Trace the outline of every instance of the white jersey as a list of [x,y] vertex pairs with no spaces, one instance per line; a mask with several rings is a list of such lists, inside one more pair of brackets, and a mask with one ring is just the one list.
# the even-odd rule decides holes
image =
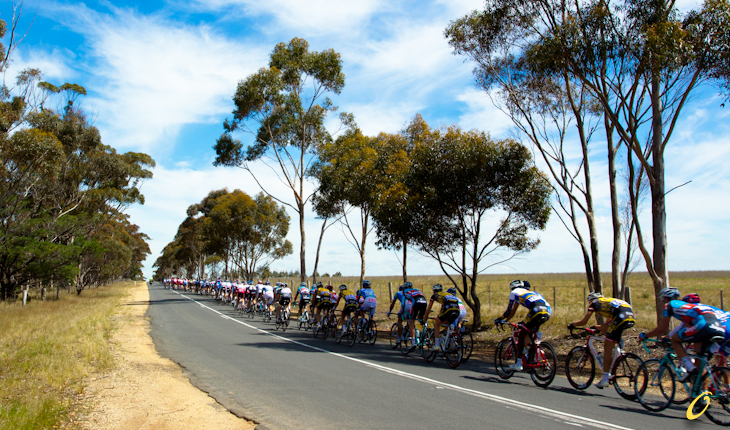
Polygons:
[[291,299],[292,297],[292,292],[290,288],[289,287],[285,287],[280,290],[280,297],[284,298],[288,298]]

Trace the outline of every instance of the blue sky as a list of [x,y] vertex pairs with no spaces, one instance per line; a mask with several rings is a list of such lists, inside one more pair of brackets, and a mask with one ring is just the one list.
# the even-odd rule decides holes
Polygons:
[[[214,153],[212,147],[233,107],[231,100],[238,82],[268,64],[268,56],[275,44],[296,37],[307,39],[312,50],[335,49],[342,57],[347,82],[341,95],[332,98],[341,111],[352,112],[365,133],[396,132],[419,112],[431,126],[458,124],[464,128],[488,131],[495,137],[507,137],[513,133],[509,120],[491,104],[489,97],[474,86],[471,64],[452,54],[442,33],[449,22],[483,5],[481,0],[406,1],[362,0],[355,2],[332,0],[284,0],[56,1],[26,0],[19,28],[22,33],[35,20],[14,54],[7,80],[26,67],[41,68],[47,81],[57,84],[72,82],[84,86],[90,94],[79,102],[101,132],[104,142],[122,151],[148,152],[157,162],[153,178],[142,186],[147,204],[129,209],[132,221],[151,237],[151,253],[144,272],[148,276],[161,249],[172,239],[189,205],[198,202],[213,189],[239,188],[253,195],[260,191],[247,173],[239,169],[213,167]],[[726,270],[730,200],[725,198],[730,188],[730,108],[721,108],[715,89],[705,88],[695,94],[667,150],[667,189],[689,181],[693,182],[670,193],[667,204],[668,220],[669,266],[671,270]],[[554,216],[545,231],[537,233],[542,243],[536,251],[488,271],[492,273],[580,272],[584,269],[577,245]],[[596,143],[593,169],[603,270],[610,269],[610,212],[603,145]],[[359,274],[359,258],[336,225],[325,233],[319,273]],[[376,250],[373,236],[366,253],[367,275],[396,275],[401,272],[396,253]],[[435,262],[410,252],[409,269],[410,274],[439,274]],[[312,268],[320,224],[307,212],[308,271]],[[298,252],[273,264],[274,269],[299,269]],[[11,19],[12,2],[0,1],[0,19]],[[289,237],[298,251],[299,240],[295,213]],[[286,199],[290,194],[280,184],[269,182],[275,193]],[[697,6],[698,1],[677,2],[681,10]]]

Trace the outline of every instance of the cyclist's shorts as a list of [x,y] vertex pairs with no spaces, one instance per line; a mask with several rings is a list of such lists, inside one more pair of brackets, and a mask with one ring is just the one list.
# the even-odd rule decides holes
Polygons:
[[[623,331],[634,326],[635,324],[635,320],[633,312],[629,311],[624,311],[617,317],[613,318],[607,329],[606,339],[617,343],[620,342],[622,335]],[[618,317],[623,315],[623,318]]]
[[327,310],[331,308],[333,304],[328,300],[324,300],[322,301],[318,301],[320,302],[316,305],[318,310]]
[[461,306],[459,307],[460,311],[458,318],[451,324],[455,327],[466,317],[467,313],[466,308]]
[[447,305],[443,306],[439,314],[436,319],[442,323],[446,323],[451,324],[459,317],[460,311],[457,303],[452,305]]
[[366,301],[360,305],[360,310],[367,315],[368,315],[372,318],[374,315],[377,303],[369,302],[370,301]]
[[302,308],[306,306],[309,302],[310,300],[308,299],[300,298],[299,303],[299,307]]
[[409,313],[408,314],[408,318],[413,319],[418,319],[423,320],[427,306],[427,304],[424,300],[423,302],[416,302],[412,305]]
[[700,342],[704,343],[713,337],[725,337],[725,329],[713,314],[705,314],[703,315],[699,315],[695,320],[695,324],[690,326],[686,325],[678,330],[677,334],[683,342]]
[[547,307],[538,305],[532,308],[528,314],[523,322],[527,327],[533,331],[537,330],[542,324],[549,320],[550,314]]
[[280,297],[279,302],[280,305],[283,306],[287,306],[291,302],[291,298],[289,297]]
[[264,302],[270,305],[273,304],[274,298],[273,294],[264,294],[263,296]]
[[346,303],[342,311],[343,314],[348,314],[358,309],[358,304],[356,303]]

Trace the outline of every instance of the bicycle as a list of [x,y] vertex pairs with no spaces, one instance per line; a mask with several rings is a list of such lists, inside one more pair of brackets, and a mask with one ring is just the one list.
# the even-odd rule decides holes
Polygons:
[[[570,333],[573,338],[577,338],[573,331],[577,330],[588,334],[585,345],[575,347],[567,354],[565,365],[566,376],[569,382],[575,389],[584,390],[590,386],[596,376],[596,360],[599,369],[603,370],[603,355],[595,349],[594,341],[605,341],[605,337],[596,335],[598,329],[592,328],[577,328],[569,327]],[[643,362],[636,354],[625,352],[623,348],[624,344],[623,340],[615,347],[609,383],[613,385],[619,395],[625,399],[632,401],[637,398],[634,388],[634,382],[639,368]]]
[[347,320],[344,325],[342,330],[336,331],[336,341],[339,345],[344,337],[348,338],[347,339],[348,346],[352,347],[354,345],[356,337],[356,325],[354,311]]
[[470,357],[472,353],[474,343],[472,334],[469,329],[464,326],[470,321],[467,319],[462,320],[462,321],[462,326],[460,329],[460,334],[462,341],[462,350],[463,348],[462,357],[462,363],[465,363]]
[[[407,341],[410,337],[410,333],[408,323],[410,318],[406,318],[402,323],[402,330],[400,334],[398,333],[398,326],[397,322],[394,322],[390,331],[390,344],[392,349],[400,348],[400,352],[406,357],[411,351]],[[422,349],[423,343],[423,338],[424,330],[420,330],[416,325],[414,328],[416,348]],[[423,323],[421,319],[415,319],[415,322]],[[400,335],[402,341],[397,341]]]
[[365,316],[358,318],[358,320],[356,331],[359,343],[368,342],[372,345],[375,344],[377,336],[377,326],[376,322],[372,319],[372,315],[367,317],[367,319]]
[[298,320],[298,328],[300,331],[303,327],[304,328],[306,332],[311,327],[309,311],[305,307],[301,312],[301,314]]
[[[711,348],[706,347],[697,355],[692,355],[697,367],[696,375],[690,376],[685,382],[680,382],[689,394],[687,399],[696,399],[692,412],[705,408],[704,413],[713,422],[720,425],[730,426],[730,368],[719,366],[711,366],[708,362],[712,355]],[[650,341],[666,348],[664,356],[660,359],[653,359],[645,361],[639,371],[636,382],[637,387],[644,384],[646,389],[642,392],[637,391],[639,401],[648,411],[659,412],[670,406],[674,401],[679,370],[675,363],[676,355],[668,339],[648,339],[643,342],[644,348],[648,351],[646,344]],[[721,336],[711,339],[706,345],[716,344],[722,341]],[[683,403],[687,400],[680,399]]]
[[[426,324],[424,327],[424,336],[422,344],[422,356],[426,362],[432,362],[440,353],[444,356],[450,368],[456,368],[462,363],[463,351],[462,339],[459,332],[452,329],[451,324],[444,324],[446,330],[441,331],[439,338],[440,342],[439,348],[435,346],[435,330]],[[433,318],[428,319],[433,320]]]
[[532,343],[526,353],[527,359],[523,363],[523,368],[530,374],[531,378],[536,385],[542,388],[547,388],[552,382],[555,376],[557,368],[556,355],[553,347],[548,343],[541,340],[541,332],[536,332],[530,329],[521,323],[519,324],[506,322],[495,325],[498,331],[503,331],[502,326],[506,324],[512,326],[512,332],[510,336],[500,341],[497,346],[495,352],[495,367],[499,376],[503,379],[508,379],[513,376],[515,371],[508,368],[506,363],[515,359],[515,353],[518,343],[518,336],[521,330],[526,330],[530,336]]
[[288,307],[284,307],[281,311],[280,317],[277,319],[276,324],[276,330],[277,330],[282,327],[282,331],[285,332],[289,325],[290,311]]

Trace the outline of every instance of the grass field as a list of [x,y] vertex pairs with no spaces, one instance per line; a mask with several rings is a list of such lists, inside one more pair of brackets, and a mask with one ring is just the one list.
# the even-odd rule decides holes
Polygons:
[[59,300],[34,300],[24,307],[19,304],[0,304],[0,406],[0,429],[50,429],[62,422],[72,420],[76,409],[85,407],[74,401],[81,391],[83,378],[92,373],[109,369],[113,364],[108,341],[112,328],[113,308],[124,294],[130,283],[122,283],[84,291],[80,297],[75,294],[61,294]]
[[[546,338],[564,337],[567,333],[566,326],[569,322],[580,319],[584,314],[584,288],[586,284],[585,274],[579,273],[496,275],[483,275],[479,277],[477,289],[482,303],[482,323],[490,327],[495,318],[502,315],[506,308],[510,281],[516,279],[529,280],[533,289],[542,294],[551,305],[553,313],[552,317],[543,327]],[[705,271],[703,272],[670,272],[670,285],[679,289],[683,295],[693,292],[700,294],[703,303],[721,307],[721,290],[726,295],[730,294],[730,271]],[[634,331],[654,328],[656,321],[653,286],[648,275],[644,273],[634,273],[629,278],[628,284],[631,291],[632,305],[638,321]],[[377,319],[383,320],[389,304],[388,284],[392,283],[394,293],[402,282],[402,277],[367,277],[372,283],[379,300]],[[443,275],[435,276],[414,276],[408,278],[415,286],[429,295],[431,286],[436,283],[441,283],[446,289],[451,285],[449,279]],[[343,283],[352,286],[356,285],[360,278],[354,277],[333,278],[319,278],[325,284],[329,281],[336,287]],[[610,295],[610,274],[604,274],[603,278],[605,295]],[[496,340],[504,336],[493,332],[488,332],[479,337]],[[272,279],[272,281],[294,282],[294,286],[298,285],[298,280],[282,279]],[[516,318],[524,314],[525,310],[521,309]],[[730,308],[729,302],[722,304]],[[730,296],[724,298],[730,300]]]

